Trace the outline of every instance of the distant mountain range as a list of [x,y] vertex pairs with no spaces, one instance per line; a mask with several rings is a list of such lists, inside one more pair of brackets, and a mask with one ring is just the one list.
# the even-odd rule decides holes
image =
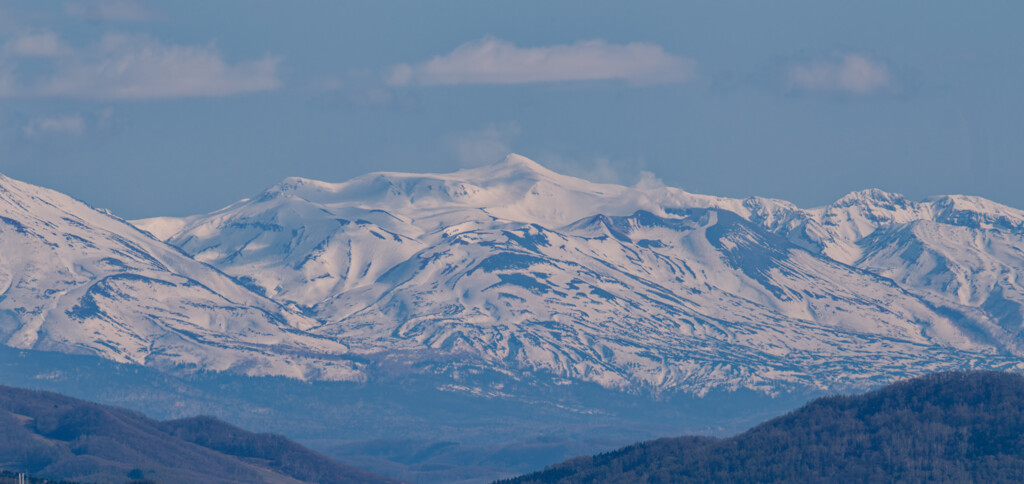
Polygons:
[[278,303],[247,290],[216,269],[195,260],[174,247],[161,242],[115,216],[58,193],[0,176],[0,337],[11,347],[98,355],[108,359],[168,369],[186,367],[219,371],[228,369],[255,375],[267,374],[342,379],[357,375],[350,363],[332,358],[348,351],[343,344],[303,332],[319,323],[281,307]]
[[696,394],[747,389],[769,394],[863,388],[938,369],[1024,369],[1021,306],[1024,296],[1024,212],[975,197],[944,196],[917,203],[876,189],[853,193],[826,207],[804,210],[784,201],[759,198],[733,199],[690,194],[672,187],[602,185],[554,173],[521,156],[511,155],[499,164],[447,174],[375,173],[337,184],[290,178],[260,194],[210,214],[127,222],[50,190],[0,177],[0,334],[8,346],[87,354],[174,371],[208,370],[320,380],[375,382],[390,375],[418,374],[434,379],[438,388],[488,398],[514,398],[501,382],[473,377],[484,373],[504,375],[526,385],[538,378],[555,384],[592,383],[628,392]]
[[824,482],[1024,482],[1024,376],[1003,373],[975,372],[937,374],[901,382],[863,395],[827,397],[731,438],[689,437],[654,440],[592,457],[582,457],[551,466],[543,471],[504,481],[503,484],[580,483],[596,482],[609,483]]
[[251,433],[209,417],[202,417],[160,422],[125,409],[99,405],[57,394],[0,386],[0,468],[47,479],[64,479],[77,482],[178,482],[226,484],[233,483],[398,483],[394,480],[339,464],[278,435]]

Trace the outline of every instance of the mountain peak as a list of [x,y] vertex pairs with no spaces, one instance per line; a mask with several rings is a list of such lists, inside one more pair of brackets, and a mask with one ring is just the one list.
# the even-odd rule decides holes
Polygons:
[[315,191],[332,191],[336,189],[337,184],[306,178],[293,176],[286,178],[277,184],[268,189],[267,192],[279,193],[292,192]]
[[955,194],[928,197],[925,201],[935,206],[939,207],[962,210],[991,211],[1019,211],[1019,210],[979,196]]
[[514,153],[510,153],[500,162],[496,165],[503,166],[514,166],[535,171],[549,171],[538,163],[524,156]]
[[834,202],[832,206],[848,206],[860,204],[877,204],[881,203],[887,205],[895,204],[902,205],[908,203],[902,194],[887,192],[877,188],[870,188],[851,192]]
[[509,176],[537,179],[554,179],[571,178],[553,171],[526,157],[514,153],[510,153],[500,162],[469,171],[483,176],[483,178],[505,178]]

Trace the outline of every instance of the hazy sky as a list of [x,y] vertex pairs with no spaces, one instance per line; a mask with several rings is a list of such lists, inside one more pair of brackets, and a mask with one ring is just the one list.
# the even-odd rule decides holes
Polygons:
[[213,1],[136,2],[128,0],[49,2],[0,0],[0,173],[59,190],[128,218],[207,212],[256,193],[290,175],[339,182],[370,171],[449,171],[498,161],[511,150],[556,170],[594,180],[633,184],[643,170],[687,191],[739,197],[758,195],[788,199],[804,207],[825,204],[852,190],[877,187],[917,199],[936,194],[965,192],[1024,208],[1024,2],[714,1],[687,2],[523,1]]

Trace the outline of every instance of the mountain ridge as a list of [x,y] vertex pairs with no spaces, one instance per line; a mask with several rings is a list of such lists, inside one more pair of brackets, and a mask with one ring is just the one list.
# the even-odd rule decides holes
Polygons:
[[[317,323],[239,285],[220,270],[192,259],[179,249],[163,243],[126,222],[62,194],[3,177],[0,181],[0,266],[0,334],[6,344],[14,347],[96,354],[118,361],[169,368],[192,365],[217,370],[233,369],[254,374],[288,374],[299,377],[311,370],[303,364],[301,353],[315,348],[325,355],[343,355],[346,350],[341,344],[301,333]],[[351,373],[346,364],[317,364],[324,377],[337,378]],[[273,355],[265,349],[276,346],[287,356]]]
[[155,481],[221,483],[260,482],[268,483],[329,482],[338,484],[364,482],[395,483],[399,481],[336,463],[279,435],[251,433],[210,417],[198,417],[167,421],[155,421],[139,413],[122,408],[101,405],[50,392],[0,386],[0,427],[5,437],[0,443],[0,467],[42,477],[89,482],[128,482],[145,478]]
[[657,439],[591,457],[579,457],[524,476],[496,482],[502,484],[613,482],[687,483],[714,482],[1018,482],[1024,478],[1024,452],[1019,437],[1024,421],[1020,406],[1024,397],[1024,377],[993,372],[935,374],[899,382],[865,394],[823,397],[779,418],[772,419],[740,434],[722,439],[697,436]]
[[[177,371],[188,368],[301,378],[373,381],[378,368],[398,364],[438,378],[438,385],[484,394],[501,394],[500,389],[459,384],[467,372],[485,371],[531,379],[534,372],[631,391],[695,393],[746,388],[768,393],[869,387],[901,375],[901,367],[921,372],[973,368],[1024,369],[1024,280],[1024,212],[976,197],[943,195],[918,202],[876,189],[854,192],[827,206],[803,210],[786,201],[754,197],[739,200],[696,194],[655,184],[625,186],[595,183],[556,173],[518,154],[497,164],[445,174],[372,173],[338,184],[293,177],[211,214],[135,221],[135,226],[55,192],[2,178],[0,238],[11,257],[0,261],[0,280],[8,286],[0,302],[0,332],[9,346],[85,353]],[[458,355],[461,363],[430,355]]]
[[[980,366],[1019,367],[1020,349],[1006,323],[1014,317],[993,317],[977,299],[953,297],[898,274],[906,264],[889,261],[880,269],[866,239],[880,230],[928,219],[966,232],[1016,227],[1024,212],[975,197],[941,196],[918,202],[876,189],[856,191],[826,206],[803,210],[786,201],[756,197],[736,199],[691,194],[673,187],[598,184],[553,172],[514,153],[498,164],[446,174],[371,173],[340,184],[290,177],[259,195],[204,216],[191,216],[166,240],[295,309],[320,320],[316,333],[346,341],[364,355],[423,350],[460,351],[504,372],[537,369],[625,388],[639,385],[662,389],[679,388],[669,374],[681,368],[701,369],[710,386],[682,385],[692,391],[757,386],[755,374],[776,373],[795,364],[781,359],[765,368],[763,361],[807,347],[799,333],[831,346],[847,337],[844,348],[870,348],[874,337],[893,337],[924,364],[927,351],[943,351],[944,370]],[[739,345],[752,353],[738,361],[714,359],[712,353],[691,362],[666,348],[714,347],[734,339],[736,330],[761,334]],[[835,357],[850,363],[852,355],[835,350],[801,357],[795,374],[811,375],[820,360]],[[682,343],[670,320],[721,335]],[[778,339],[777,329],[756,329],[756,320],[802,328]],[[634,329],[599,330],[587,320],[630,322]],[[167,235],[167,219],[147,219],[136,223]],[[775,383],[837,380],[858,386],[843,376],[818,376]],[[840,374],[874,373],[866,363],[848,365]],[[709,224],[686,214],[695,209],[716,220]],[[712,378],[716,364],[732,377]],[[734,213],[744,224],[717,221]],[[1005,292],[1015,305],[1018,291]],[[986,285],[978,291],[995,292],[995,285]],[[797,279],[784,279],[794,267]],[[847,290],[852,280],[861,292]],[[744,308],[735,315],[725,307]],[[840,302],[831,295],[849,294]]]
[[[403,439],[414,433],[418,443],[395,447],[426,450],[449,440],[462,442],[424,461],[402,451],[363,451],[354,443],[331,443],[334,435],[308,434],[335,454],[403,478],[499,475],[525,471],[497,457],[495,427],[508,424],[508,409],[521,409],[514,432],[526,448],[537,448],[531,439],[567,422],[612,440],[575,447],[576,429],[559,445],[561,458],[657,435],[657,428],[721,431],[823,393],[875,388],[897,379],[935,371],[973,369],[1021,371],[1024,237],[1016,228],[1021,211],[970,197],[937,197],[918,202],[877,190],[857,192],[832,205],[810,209],[769,198],[732,199],[694,194],[652,183],[626,187],[578,180],[514,161],[450,174],[370,174],[338,185],[294,177],[211,214],[135,223],[170,238],[167,244],[84,204],[65,207],[74,217],[49,209],[22,209],[0,200],[0,237],[0,272],[15,281],[0,303],[0,328],[5,342],[26,323],[16,308],[55,302],[64,304],[37,334],[43,343],[27,347],[93,355],[167,372],[182,382],[200,381],[212,396],[227,392],[246,409],[278,409],[258,416],[220,406],[217,414],[294,433],[272,421],[282,417],[308,431],[328,420],[361,430],[356,440]],[[48,370],[41,351],[26,382],[79,392],[72,369]],[[246,393],[252,384],[296,394],[284,404]],[[479,467],[454,469],[462,452],[476,453]],[[36,351],[5,352],[15,368]],[[47,201],[66,200],[54,192],[33,187]],[[151,399],[174,392],[142,387]],[[556,457],[534,457],[531,465],[545,465]],[[150,401],[176,417],[177,407]],[[335,405],[356,417],[331,415]],[[659,417],[630,413],[648,407]],[[119,380],[133,371],[118,367]]]

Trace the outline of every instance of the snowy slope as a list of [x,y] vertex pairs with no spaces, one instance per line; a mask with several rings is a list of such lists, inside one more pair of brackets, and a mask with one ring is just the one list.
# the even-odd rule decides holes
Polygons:
[[662,212],[661,206],[713,206],[729,200],[691,195],[673,188],[648,191],[613,185],[600,185],[554,173],[525,158],[511,155],[503,164],[445,175],[418,175],[394,173],[370,174],[345,183],[333,184],[291,177],[255,198],[242,201],[207,216],[182,219],[159,218],[134,222],[140,227],[164,235],[176,226],[183,226],[176,235],[164,238],[188,253],[261,287],[268,297],[302,306],[312,306],[347,290],[371,284],[380,275],[416,253],[454,234],[503,220],[530,223],[557,228],[595,214],[627,215],[639,209]]
[[921,297],[961,322],[965,330],[973,332],[976,338],[1018,356],[1024,356],[1024,340],[1020,335],[1024,321],[1024,287],[1018,276],[1024,269],[1024,212],[977,197],[954,195],[934,197],[921,202],[908,201],[902,196],[877,190],[867,190],[853,193],[828,206],[804,211],[794,211],[790,218],[799,221],[800,230],[777,230],[811,250],[895,281],[904,289]]
[[1024,354],[1023,320],[1024,294],[1024,238],[1019,233],[974,227],[945,224],[927,220],[882,228],[860,242],[866,254],[857,265],[894,280],[938,305],[945,306],[965,314],[969,318],[978,321],[977,330],[989,336],[990,340],[1016,355]]
[[[951,298],[939,279],[921,277],[895,243],[871,241],[883,233],[923,221],[964,230],[1001,231],[1008,254],[1021,245],[1013,231],[1022,226],[1020,212],[979,199],[953,197],[917,202],[876,190],[853,193],[829,206],[805,211],[785,201],[759,198],[740,200],[690,194],[675,188],[597,184],[554,173],[523,157],[512,155],[495,165],[448,174],[375,173],[337,184],[290,178],[255,197],[203,216],[135,222],[200,260],[212,264],[261,293],[320,322],[308,332],[344,343],[353,353],[371,356],[397,354],[416,362],[443,353],[502,373],[546,372],[568,380],[596,382],[609,387],[704,392],[714,389],[751,388],[770,392],[790,387],[843,388],[936,369],[1019,366],[1013,308],[1018,300],[1015,288],[1001,289],[1002,300],[990,297],[997,284],[973,278],[989,296],[972,299]],[[964,262],[964,274],[1019,264],[1000,254],[992,260]]]
[[359,377],[356,367],[338,357],[346,353],[345,345],[302,332],[318,324],[314,320],[289,312],[276,303],[252,293],[221,272],[195,260],[117,218],[91,208],[65,195],[0,176],[0,337],[10,347],[94,354],[119,362],[128,362],[164,368],[192,368],[235,371],[252,375],[284,375],[302,378],[347,379]]
[[508,224],[495,229],[463,232],[418,254],[367,288],[346,292],[316,307],[317,313],[337,317],[316,332],[340,338],[363,351],[428,348],[473,355],[499,367],[541,369],[566,378],[597,382],[610,387],[670,389],[754,388],[767,391],[804,386],[856,385],[875,375],[881,365],[893,368],[939,369],[989,349],[973,341],[952,322],[887,281],[808,253],[726,211],[698,209],[675,218],[661,218],[644,211],[627,217],[593,217],[557,233],[534,225]]

